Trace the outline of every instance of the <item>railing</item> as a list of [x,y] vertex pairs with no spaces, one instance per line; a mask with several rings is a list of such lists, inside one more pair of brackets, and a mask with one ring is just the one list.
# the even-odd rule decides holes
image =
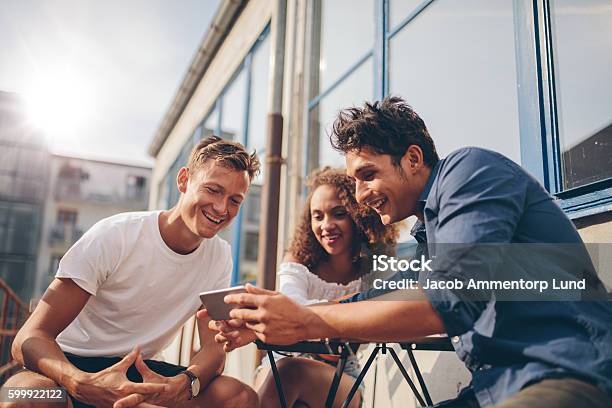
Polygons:
[[11,345],[19,329],[23,324],[29,315],[29,311],[28,307],[1,278],[0,280],[0,300],[1,304],[0,321],[0,384],[4,383],[7,378],[15,372],[18,367],[17,363],[13,359],[11,353]]

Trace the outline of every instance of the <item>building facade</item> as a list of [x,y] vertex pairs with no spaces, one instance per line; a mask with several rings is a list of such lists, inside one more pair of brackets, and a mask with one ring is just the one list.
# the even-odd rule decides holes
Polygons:
[[54,154],[50,158],[49,185],[44,204],[44,221],[42,225],[41,245],[38,254],[38,265],[35,289],[35,296],[41,295],[55,275],[60,259],[78,238],[99,220],[122,212],[147,210],[151,169],[143,166],[73,157]]
[[[524,167],[551,192],[587,242],[612,243],[612,113],[609,100],[612,87],[612,0],[514,0],[299,0],[284,2],[270,0],[224,1],[148,151],[155,158],[149,208],[168,208],[178,199],[174,178],[195,142],[210,131],[257,149],[265,160],[266,123],[273,78],[271,70],[279,53],[284,56],[283,97],[283,151],[278,252],[281,257],[304,200],[304,179],[311,170],[324,165],[343,166],[343,160],[329,145],[328,136],[333,119],[340,109],[392,95],[403,96],[423,118],[442,157],[462,146],[477,146],[499,151]],[[248,218],[249,206],[256,207],[261,183],[258,179],[239,216],[226,234],[234,249],[234,282],[249,280],[253,274],[253,259],[247,259],[257,245],[257,217]],[[453,397],[470,379],[454,355],[426,352],[417,355],[435,401]],[[369,375],[366,406],[408,406],[409,392],[398,386],[391,362],[379,361],[375,375]],[[246,379],[250,369],[230,362],[229,366]],[[284,49],[273,49],[275,36],[284,36]],[[275,32],[271,21],[283,19],[284,32]],[[275,13],[286,6],[286,16]],[[603,279],[612,286],[610,276]]]
[[29,124],[26,118],[23,102],[15,93],[0,92],[0,276],[16,293],[21,299],[27,301],[35,286],[38,250],[40,241],[44,202],[47,189],[49,154],[43,136]]

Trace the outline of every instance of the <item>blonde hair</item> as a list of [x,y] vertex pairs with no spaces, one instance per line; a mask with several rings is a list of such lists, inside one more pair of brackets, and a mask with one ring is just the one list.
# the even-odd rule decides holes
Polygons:
[[247,172],[251,181],[260,173],[260,162],[255,151],[248,153],[243,145],[237,142],[225,140],[215,135],[212,135],[201,140],[193,149],[190,155],[188,163],[188,167],[190,171],[196,171],[209,159],[215,160],[219,164],[223,166],[234,170]]

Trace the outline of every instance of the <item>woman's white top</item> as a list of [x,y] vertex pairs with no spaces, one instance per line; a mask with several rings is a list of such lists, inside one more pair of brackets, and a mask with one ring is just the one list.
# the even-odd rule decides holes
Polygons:
[[334,300],[351,293],[360,292],[361,278],[354,280],[345,285],[326,281],[310,271],[307,267],[301,264],[293,262],[285,262],[280,264],[279,270],[277,274],[279,277],[279,291],[299,304],[305,305]]

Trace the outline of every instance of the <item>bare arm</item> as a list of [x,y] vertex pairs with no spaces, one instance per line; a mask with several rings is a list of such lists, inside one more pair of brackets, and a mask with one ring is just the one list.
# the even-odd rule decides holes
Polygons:
[[167,392],[165,384],[133,383],[128,380],[125,373],[140,355],[138,347],[116,364],[97,373],[87,373],[78,369],[67,360],[55,339],[74,319],[81,311],[91,295],[74,283],[72,279],[64,278],[56,278],[49,287],[33,313],[18,333],[12,345],[12,356],[27,368],[42,374],[66,388],[69,393],[84,402],[98,406],[109,406],[126,395],[136,393],[147,396]]
[[201,347],[200,351],[193,356],[188,369],[194,373],[199,379],[202,387],[204,387],[209,383],[217,376],[223,372],[225,360],[225,354],[221,345],[214,341],[214,333],[208,329],[210,318],[206,317],[202,319],[196,319]]
[[327,305],[308,307],[300,306],[282,294],[247,285],[248,293],[229,295],[225,298],[225,302],[239,305],[241,309],[235,309],[230,312],[232,318],[240,319],[247,322],[246,327],[253,331],[261,341],[276,344],[290,344],[301,340],[319,338],[336,338],[357,339],[369,341],[405,341],[424,336],[446,332],[442,320],[427,300],[411,300],[367,301],[345,304]]
[[305,338],[341,338],[356,339],[374,342],[399,342],[445,332],[444,326],[439,316],[427,300],[401,301],[365,301],[345,304],[316,306],[309,308],[313,313],[311,317],[313,323],[305,324]]
[[66,387],[69,391],[74,389],[74,381],[84,374],[69,362],[59,347],[55,339],[74,319],[81,311],[89,299],[90,294],[78,286],[70,279],[56,279],[52,282],[31,316],[25,323],[16,336],[12,346],[12,356],[21,364],[30,370],[40,373]]

